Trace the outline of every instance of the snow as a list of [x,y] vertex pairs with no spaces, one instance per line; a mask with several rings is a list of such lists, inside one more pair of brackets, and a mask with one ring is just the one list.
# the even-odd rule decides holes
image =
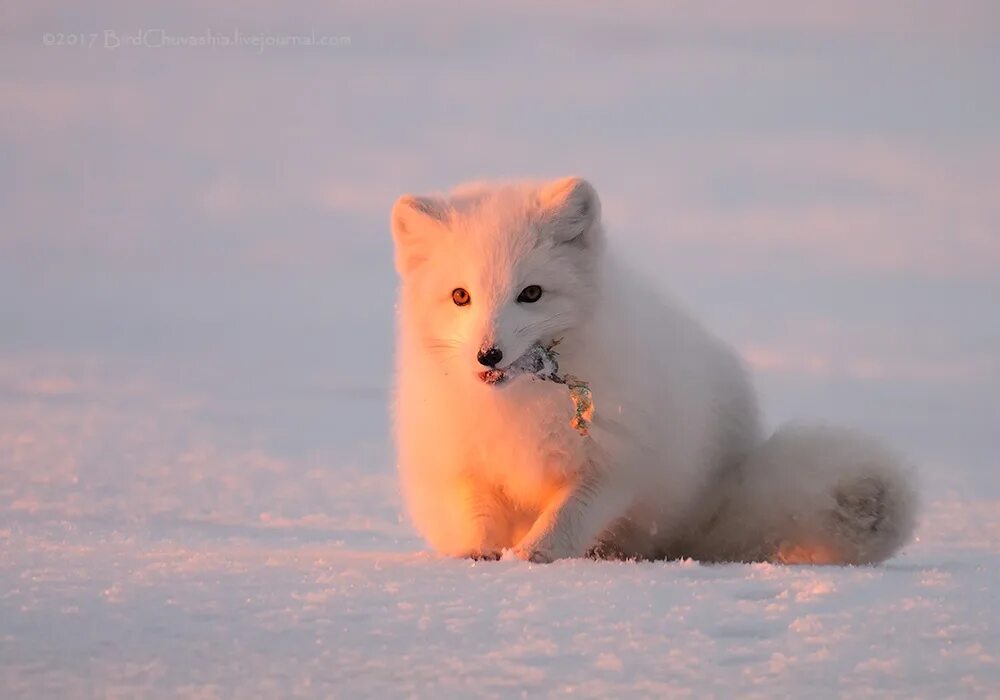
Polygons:
[[[75,3],[6,3],[0,52],[0,698],[112,697],[797,696],[1000,697],[997,585],[1000,580],[1000,319],[998,315],[1000,135],[996,3],[838,3],[836,13],[788,0],[734,4],[634,2],[627,13],[609,5],[514,2],[490,8],[432,0],[418,5],[367,3],[143,3],[97,0],[82,13]],[[428,554],[401,511],[389,432],[394,286],[388,212],[399,193],[436,191],[475,178],[552,177],[584,175],[598,187],[612,240],[744,353],[772,425],[794,418],[861,426],[902,449],[921,471],[926,507],[917,542],[882,567],[838,568],[573,561],[544,565],[446,560]],[[251,49],[45,46],[44,33],[157,32],[201,36],[206,30],[351,36],[337,47]]]
[[[868,694],[989,696],[1000,682],[995,590],[1000,570],[1000,499],[943,496],[930,503],[917,542],[884,566],[855,568],[767,565],[703,565],[693,561],[651,562],[562,561],[549,565],[445,559],[426,552],[400,512],[399,494],[389,455],[359,451],[356,460],[240,444],[232,435],[259,435],[255,421],[238,421],[246,407],[226,401],[223,393],[186,396],[173,384],[63,363],[60,374],[46,375],[28,360],[1,376],[3,417],[0,447],[6,463],[0,536],[0,683],[6,697],[249,697],[538,696],[759,695]],[[378,414],[382,399],[330,399],[330,414],[357,404]]]
[[[561,562],[552,565],[444,560],[419,551],[412,538],[380,537],[361,546],[330,543],[346,533],[320,527],[289,536],[264,524],[257,533],[185,534],[167,530],[134,532],[96,528],[90,523],[71,522],[51,528],[19,526],[4,530],[1,679],[8,696],[82,697],[95,694],[211,697],[215,695],[347,696],[572,694],[593,697],[661,694],[798,694],[805,688],[859,695],[888,691],[934,695],[995,693],[998,678],[995,590],[998,567],[995,526],[989,548],[962,534],[957,542],[922,542],[885,567],[850,569],[740,565],[705,566],[691,561],[659,563]],[[954,504],[935,507],[923,532],[945,525],[973,528],[975,518],[995,520],[997,501],[968,510]],[[398,530],[395,521],[374,523],[377,529]],[[362,512],[372,507],[360,500],[353,505]]]

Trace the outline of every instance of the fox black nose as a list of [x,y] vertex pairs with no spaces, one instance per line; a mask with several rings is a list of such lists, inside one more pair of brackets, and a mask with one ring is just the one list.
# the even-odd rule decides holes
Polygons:
[[495,346],[493,346],[484,350],[480,350],[477,355],[478,362],[485,366],[494,367],[503,359],[503,354],[501,350]]

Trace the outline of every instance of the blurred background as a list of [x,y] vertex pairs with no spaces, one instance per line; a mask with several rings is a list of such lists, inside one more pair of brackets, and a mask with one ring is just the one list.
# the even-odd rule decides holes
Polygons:
[[382,530],[407,550],[421,547],[399,515],[386,406],[391,385],[395,285],[387,213],[398,194],[446,189],[465,180],[583,175],[598,186],[612,242],[740,349],[752,368],[771,425],[795,417],[863,426],[900,446],[921,466],[926,485],[959,495],[999,494],[1000,354],[1000,6],[995,2],[841,2],[830,6],[779,0],[753,3],[508,3],[503,9],[451,3],[172,3],[157,7],[128,2],[3,3],[0,25],[0,533],[23,528],[215,528],[224,534],[286,528],[361,545]]

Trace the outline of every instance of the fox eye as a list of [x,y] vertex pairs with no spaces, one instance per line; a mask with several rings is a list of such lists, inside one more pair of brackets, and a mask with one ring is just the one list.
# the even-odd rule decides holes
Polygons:
[[539,285],[529,285],[522,290],[517,298],[517,302],[522,303],[533,303],[538,301],[542,295],[543,291]]
[[454,289],[452,292],[452,299],[456,306],[466,306],[471,302],[471,297],[469,293],[466,289],[460,287]]

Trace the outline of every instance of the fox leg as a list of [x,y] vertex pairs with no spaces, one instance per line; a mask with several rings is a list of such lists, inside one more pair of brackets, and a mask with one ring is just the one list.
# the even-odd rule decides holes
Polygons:
[[503,549],[512,545],[511,528],[508,511],[509,505],[506,498],[498,490],[470,480],[461,484],[459,491],[463,500],[462,509],[468,523],[469,531],[467,541],[469,545],[460,555],[469,558],[480,560],[494,560],[500,558]]
[[481,544],[477,552],[472,552],[469,556],[476,559],[500,559],[504,549],[511,547],[514,543],[512,505],[503,493],[496,489],[489,489],[479,493],[474,497],[473,510],[477,528],[480,533]]
[[507,499],[494,488],[464,471],[439,474],[420,474],[404,479],[404,489],[413,523],[436,551],[449,556],[483,559],[498,558],[502,549],[513,545]]
[[613,486],[597,472],[589,472],[578,481],[568,485],[558,492],[539,516],[531,528],[514,549],[515,555],[522,559],[543,563],[562,558],[582,557],[596,544],[599,537],[615,521],[624,515],[630,503],[628,493],[624,490]]

